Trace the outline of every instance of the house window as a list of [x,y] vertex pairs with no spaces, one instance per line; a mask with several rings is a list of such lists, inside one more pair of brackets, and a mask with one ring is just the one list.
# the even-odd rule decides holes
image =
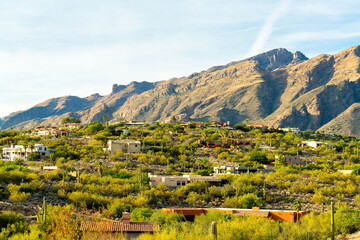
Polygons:
[[45,153],[43,151],[42,156],[45,156]]
[[186,184],[186,182],[184,181],[182,181],[182,186],[185,186]]
[[42,149],[42,147],[39,147],[40,152]]
[[180,186],[180,181],[177,181],[177,186]]
[[137,145],[134,146],[137,147]]
[[45,146],[44,151],[46,151],[47,150]]

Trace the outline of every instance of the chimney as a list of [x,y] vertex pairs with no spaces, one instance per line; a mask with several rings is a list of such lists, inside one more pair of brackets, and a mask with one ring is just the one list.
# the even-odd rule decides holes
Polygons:
[[130,213],[127,212],[123,212],[122,219],[123,224],[130,224],[130,218],[131,220]]

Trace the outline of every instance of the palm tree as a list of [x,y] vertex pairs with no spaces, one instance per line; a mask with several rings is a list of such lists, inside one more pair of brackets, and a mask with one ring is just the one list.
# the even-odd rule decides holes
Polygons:
[[201,158],[197,158],[199,159],[196,159],[196,163],[199,171],[200,169],[201,171],[201,167],[203,163],[203,160]]
[[224,145],[229,133],[229,130],[224,128],[221,128],[219,132],[220,135],[222,140],[222,145]]
[[108,126],[108,120],[105,114],[103,116],[104,123],[106,126],[107,128]]
[[204,143],[204,146],[207,146],[207,142],[206,141],[208,136],[208,132],[205,128],[203,131],[202,129],[201,135],[201,139]]

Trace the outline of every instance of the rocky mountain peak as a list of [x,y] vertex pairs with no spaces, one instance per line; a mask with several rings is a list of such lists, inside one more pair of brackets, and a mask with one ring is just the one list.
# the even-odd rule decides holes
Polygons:
[[358,122],[360,114],[355,114],[355,110],[360,109],[360,46],[355,46],[334,55],[323,54],[308,60],[306,56],[300,52],[291,52],[283,48],[275,49],[244,60],[231,62],[225,65],[212,67],[207,70],[195,73],[187,77],[175,78],[159,82],[132,82],[127,85],[114,84],[111,93],[105,96],[95,94],[86,98],[67,96],[48,100],[24,111],[15,112],[0,121],[2,130],[11,127],[20,129],[33,127],[42,124],[58,124],[64,118],[74,114],[84,123],[100,120],[105,114],[112,123],[126,119],[130,119],[149,122],[164,121],[172,116],[189,121],[229,121],[233,123],[243,122],[246,118],[254,122],[261,122],[270,126],[279,127],[298,127],[303,130],[308,129],[318,129],[326,124],[326,129],[339,129],[336,124],[341,122],[341,128],[347,128],[349,133],[360,136],[360,128],[356,129],[352,128],[354,122]]
[[122,90],[126,88],[126,85],[122,85],[114,84],[113,83],[112,90],[111,94],[114,94],[121,91]]
[[277,48],[279,49],[274,49],[247,59],[244,61],[249,60],[254,60],[258,62],[259,64],[265,68],[270,71],[287,66],[288,65],[294,63],[298,63],[309,59],[302,53],[297,51],[298,52],[292,53],[287,50],[288,49],[282,48]]
[[96,94],[93,94],[85,98],[85,99],[89,101],[93,101],[98,99],[102,97],[101,96],[99,93],[94,93]]

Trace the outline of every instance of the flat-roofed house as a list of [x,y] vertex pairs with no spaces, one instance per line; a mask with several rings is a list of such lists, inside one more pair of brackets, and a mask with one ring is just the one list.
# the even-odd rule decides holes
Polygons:
[[273,169],[259,168],[254,167],[238,166],[218,166],[214,167],[214,173],[217,174],[233,174],[252,173],[261,172],[265,173],[274,172],[274,170]]
[[[286,163],[290,164],[299,165],[304,165],[302,166],[306,165],[306,162],[302,159],[301,159],[299,155],[293,155],[295,156],[287,155],[282,156],[284,157]],[[277,155],[275,155],[275,160],[278,160],[279,158],[279,156]]]
[[219,178],[214,176],[210,176],[190,175],[177,176],[153,175],[149,174],[150,181],[150,185],[157,187],[161,182],[169,187],[176,187],[185,186],[189,183],[195,181],[203,181],[208,182],[212,185],[221,185],[223,181]]
[[107,149],[111,154],[115,154],[119,150],[125,153],[140,153],[141,151],[141,143],[140,141],[132,140],[110,140],[108,143],[108,149]]
[[301,147],[308,146],[313,148],[316,149],[316,148],[326,146],[330,148],[333,148],[333,144],[331,143],[326,143],[318,141],[302,141],[300,144]]
[[276,220],[286,221],[294,223],[298,221],[302,217],[306,215],[305,211],[282,210],[262,209],[258,208],[260,207],[254,207],[251,209],[247,209],[225,208],[170,208],[162,208],[162,212],[169,213],[175,213],[183,215],[187,220],[193,220],[197,216],[202,214],[206,214],[210,211],[216,211],[234,215],[241,216],[250,216],[252,215],[271,219]]
[[22,145],[17,145],[6,148],[3,148],[3,158],[12,161],[16,159],[21,159],[26,160],[29,153],[39,153],[41,158],[45,157],[45,155],[50,154],[48,147],[43,144],[35,144],[33,148],[26,148]]

